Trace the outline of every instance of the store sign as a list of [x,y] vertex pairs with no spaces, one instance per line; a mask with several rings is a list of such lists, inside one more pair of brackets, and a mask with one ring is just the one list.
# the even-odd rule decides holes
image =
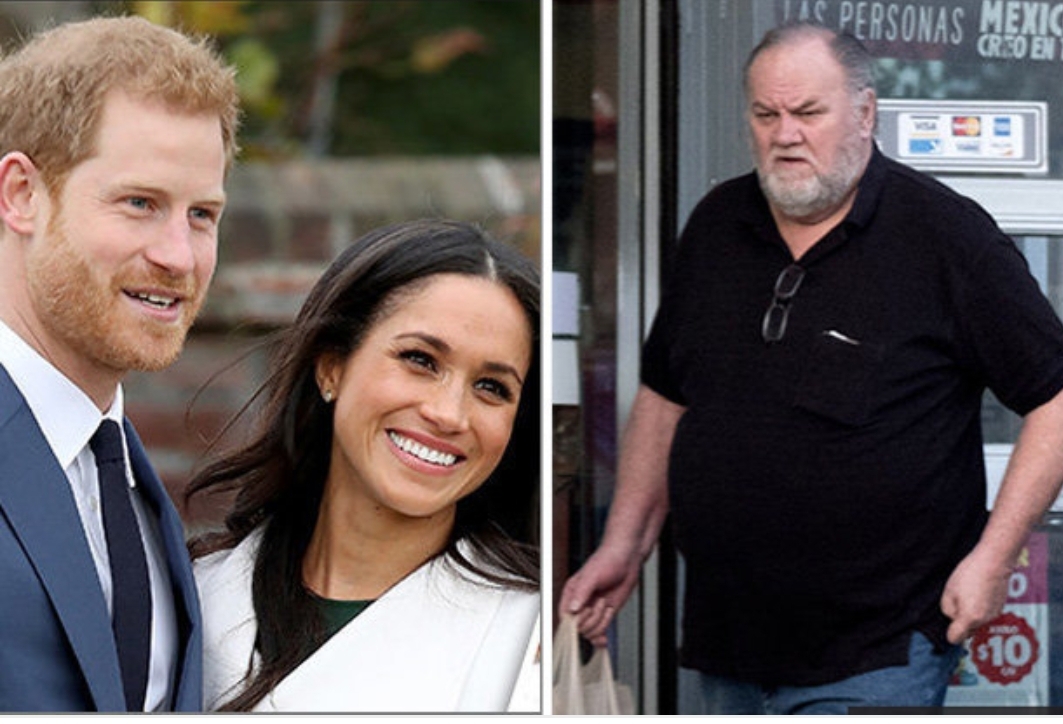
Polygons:
[[884,153],[921,170],[988,173],[1046,173],[1048,168],[1047,145],[1047,104],[1042,102],[938,101],[895,99],[879,99],[878,142]]
[[920,1],[884,0],[775,0],[777,23],[792,20],[813,20],[840,31],[848,32],[863,41],[875,56],[927,60],[988,60],[1030,63],[1063,63],[1063,0],[924,0]]
[[1009,580],[1008,598],[1004,611],[1000,616],[976,631],[966,644],[966,653],[953,675],[945,702],[945,706],[1049,706],[1049,674],[1048,565],[1049,548],[1047,533],[1034,532],[1022,553],[1019,564]]

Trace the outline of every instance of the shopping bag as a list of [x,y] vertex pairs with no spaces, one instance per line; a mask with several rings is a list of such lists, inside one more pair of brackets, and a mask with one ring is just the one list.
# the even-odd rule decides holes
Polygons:
[[554,714],[587,715],[635,715],[634,699],[630,687],[618,683],[614,678],[609,652],[606,647],[596,647],[590,659],[584,664],[581,659],[578,633],[575,618],[567,614],[562,614],[553,642],[553,701],[552,710]]

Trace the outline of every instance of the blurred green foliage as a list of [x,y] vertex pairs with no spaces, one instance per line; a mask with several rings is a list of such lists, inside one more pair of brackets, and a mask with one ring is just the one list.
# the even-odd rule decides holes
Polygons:
[[540,9],[538,0],[348,0],[342,1],[142,0],[95,3],[99,12],[132,11],[160,23],[214,36],[228,59],[238,68],[245,114],[241,138],[244,158],[279,158],[303,155],[353,156],[479,154],[538,155],[540,112]]

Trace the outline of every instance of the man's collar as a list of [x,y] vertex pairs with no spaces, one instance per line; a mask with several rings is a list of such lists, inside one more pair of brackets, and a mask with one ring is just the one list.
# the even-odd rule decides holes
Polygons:
[[113,419],[121,424],[124,412],[124,399],[121,384],[117,387],[114,401],[108,411],[102,415],[89,396],[4,323],[0,320],[0,361],[25,399],[62,468],[67,468],[87,443],[103,418]]
[[886,158],[879,149],[876,143],[873,143],[870,158],[866,168],[858,183],[857,194],[852,207],[843,222],[854,224],[862,228],[868,225],[878,205],[881,194],[884,187],[887,170]]

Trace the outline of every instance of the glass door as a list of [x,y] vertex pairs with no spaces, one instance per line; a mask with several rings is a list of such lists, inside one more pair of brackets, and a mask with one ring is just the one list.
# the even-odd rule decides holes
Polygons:
[[[974,635],[967,645],[967,652],[952,680],[945,706],[1059,706],[1063,699],[1063,496],[1058,497],[1041,527],[1032,535],[1009,582],[1009,596],[1003,616]],[[1058,181],[1021,179],[993,180],[943,177],[943,181],[982,204],[1013,239],[1028,261],[1030,270],[1059,316],[1063,317],[1063,184]],[[982,420],[987,480],[987,504],[991,508],[999,490],[1003,476],[1023,421],[987,392],[983,401]]]

